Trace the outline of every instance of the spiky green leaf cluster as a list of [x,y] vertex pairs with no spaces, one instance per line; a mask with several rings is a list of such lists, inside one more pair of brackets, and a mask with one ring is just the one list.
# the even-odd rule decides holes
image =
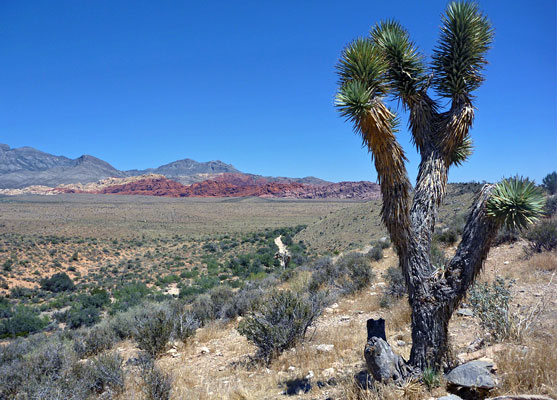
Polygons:
[[410,39],[408,32],[403,28],[401,24],[393,20],[387,20],[376,25],[370,32],[373,42],[381,52],[389,67],[387,73],[390,85],[399,96],[406,102],[414,94],[421,89],[422,84],[424,81],[424,71],[423,58],[415,45]]
[[440,95],[447,97],[455,97],[461,95],[467,95],[478,88],[483,80],[481,71],[486,63],[485,55],[492,41],[493,33],[490,22],[479,10],[477,4],[465,1],[450,3],[442,19],[443,23],[441,30],[441,34],[438,45],[433,54],[433,84]]
[[335,105],[340,111],[341,115],[353,122],[359,120],[372,106],[375,98],[382,96],[386,93],[387,87],[384,76],[387,66],[377,49],[369,39],[363,38],[358,38],[349,44],[343,51],[340,59],[336,67],[339,78],[339,90],[336,97]]
[[487,203],[487,214],[503,225],[510,229],[521,230],[536,222],[543,213],[543,209],[545,204],[545,198],[542,191],[532,182],[526,178],[515,176],[501,181],[495,187]]
[[467,160],[471,155],[473,151],[473,145],[472,140],[468,135],[455,149],[451,157],[451,165],[459,166]]

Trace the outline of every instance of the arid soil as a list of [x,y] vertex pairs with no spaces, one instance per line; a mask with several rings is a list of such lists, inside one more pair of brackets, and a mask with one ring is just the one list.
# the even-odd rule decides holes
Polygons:
[[[386,284],[382,276],[388,267],[396,264],[396,257],[390,249],[385,251],[384,259],[372,265],[376,278],[373,285],[359,294],[342,299],[328,308],[311,328],[306,342],[283,354],[268,367],[250,365],[248,361],[257,350],[235,331],[240,319],[226,324],[213,324],[199,330],[192,342],[185,346],[177,343],[158,361],[160,366],[172,375],[174,382],[173,399],[191,398],[202,399],[276,399],[287,398],[310,399],[356,399],[353,376],[364,369],[363,350],[366,337],[366,319],[382,317],[386,320],[387,338],[397,352],[407,359],[411,347],[410,314],[406,300],[402,299],[390,308],[380,308],[379,300]],[[531,362],[528,353],[538,351],[541,343],[549,349],[556,344],[557,300],[557,280],[550,281],[557,262],[554,256],[546,257],[542,270],[535,267],[537,260],[525,260],[523,248],[524,242],[511,245],[503,245],[492,250],[480,280],[491,281],[496,276],[507,276],[517,280],[512,289],[513,296],[512,307],[526,314],[541,304],[541,310],[527,339],[528,345],[517,341],[497,343],[486,342],[479,349],[470,346],[474,341],[485,336],[477,318],[454,314],[450,326],[450,333],[453,357],[461,362],[482,357],[489,357],[498,363],[499,394],[511,393],[515,375],[535,373],[524,363]],[[428,391],[421,385],[410,384],[402,388],[392,389],[391,398],[429,399],[446,394],[443,386]],[[288,382],[308,377],[313,386],[310,392],[293,397],[284,396]],[[121,398],[130,398],[137,394],[138,388],[132,379]],[[135,354],[136,350],[131,342],[121,344],[122,355]],[[557,387],[537,387],[535,392],[556,396]],[[548,362],[556,363],[554,355],[549,354]]]

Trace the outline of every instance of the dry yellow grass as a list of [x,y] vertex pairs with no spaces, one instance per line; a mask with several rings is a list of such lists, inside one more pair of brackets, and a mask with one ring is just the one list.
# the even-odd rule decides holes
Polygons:
[[[363,349],[366,338],[365,321],[369,318],[382,318],[386,320],[387,338],[397,352],[407,359],[411,348],[410,309],[405,298],[396,302],[388,309],[379,308],[382,288],[382,272],[397,261],[391,249],[385,251],[386,258],[374,264],[375,280],[371,287],[355,295],[339,299],[336,306],[327,309],[309,330],[307,340],[278,357],[268,368],[249,364],[250,356],[255,354],[256,348],[236,332],[237,320],[226,324],[213,323],[199,330],[194,338],[186,346],[177,346],[178,356],[165,355],[157,362],[161,369],[172,374],[174,382],[171,399],[241,400],[284,399],[285,382],[303,378],[312,372],[314,385],[310,392],[295,397],[302,400],[328,398],[354,400],[425,400],[445,395],[443,386],[430,391],[418,382],[410,382],[400,388],[379,384],[375,390],[362,390],[355,382],[354,376],[365,368]],[[504,350],[495,354],[501,385],[498,394],[537,393],[555,396],[557,361],[556,345],[557,333],[550,325],[555,322],[553,297],[547,296],[549,312],[528,336],[523,338],[522,345],[503,343]],[[451,340],[460,353],[482,332],[475,318],[455,316],[450,325]],[[549,285],[546,273],[544,281],[541,276],[529,282],[517,281],[515,302],[521,302],[521,311],[547,297],[531,295],[538,292],[551,294],[556,284]],[[510,274],[525,266],[521,247],[502,246],[491,253],[487,268],[505,266]],[[132,375],[120,400],[129,398],[142,399],[140,377]],[[308,279],[307,274],[301,273],[283,287],[290,288],[303,285]],[[325,381],[333,376],[339,385],[320,388],[315,385],[316,380]],[[330,351],[318,351],[315,347],[321,344],[334,345]],[[206,346],[210,352],[203,355],[199,350]],[[492,272],[488,270],[485,278],[489,279]],[[403,340],[406,344],[398,346],[398,340]]]
[[555,330],[546,336],[545,340],[533,338],[526,338],[524,346],[513,345],[508,346],[507,350],[497,353],[496,361],[500,374],[501,386],[499,390],[499,394],[518,394],[522,393],[543,394],[553,396],[557,396],[557,350],[557,330]]
[[535,253],[528,261],[528,266],[530,270],[544,272],[552,272],[557,270],[557,252],[546,251],[541,253]]

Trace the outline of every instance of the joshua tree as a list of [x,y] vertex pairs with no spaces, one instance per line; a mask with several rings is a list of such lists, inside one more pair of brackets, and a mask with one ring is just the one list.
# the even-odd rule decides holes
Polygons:
[[[412,313],[412,347],[409,364],[422,369],[429,367],[439,368],[447,349],[448,322],[453,312],[482,268],[493,239],[502,225],[520,229],[535,221],[543,209],[543,197],[531,182],[517,177],[505,180],[496,185],[485,185],[473,203],[456,255],[441,269],[431,263],[430,247],[439,205],[444,197],[449,167],[461,165],[471,154],[472,144],[469,132],[474,118],[473,93],[483,81],[482,69],[487,62],[485,56],[492,40],[493,31],[488,20],[479,10],[476,4],[468,2],[450,3],[443,16],[439,42],[433,53],[430,70],[426,71],[424,60],[404,28],[396,21],[384,21],[372,28],[369,37],[356,39],[344,49],[337,67],[340,82],[335,104],[341,115],[351,122],[374,159],[383,198],[382,219],[391,237],[407,285]],[[415,146],[421,157],[416,186],[412,189],[405,166],[406,156],[395,136],[398,123],[397,115],[384,103],[387,95],[392,95],[409,113],[409,125]],[[450,100],[450,107],[443,112],[440,105]],[[439,98],[430,96],[433,91]]]

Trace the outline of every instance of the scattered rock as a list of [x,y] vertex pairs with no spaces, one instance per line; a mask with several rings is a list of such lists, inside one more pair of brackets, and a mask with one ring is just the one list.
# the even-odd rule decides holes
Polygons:
[[469,308],[461,308],[457,310],[457,315],[464,316],[473,317],[474,315],[473,310]]
[[456,395],[452,394],[448,394],[448,395],[437,398],[437,400],[462,400],[462,398]]
[[310,391],[312,386],[309,380],[305,378],[303,379],[297,379],[285,382],[287,388],[285,392],[286,395],[298,395],[306,393]]
[[306,376],[305,379],[309,379],[308,380],[313,378],[314,376],[314,374],[312,370],[310,370]]
[[397,340],[397,346],[402,347],[406,345],[406,344],[407,343],[402,340]]
[[199,349],[200,354],[206,354],[210,353],[210,349],[207,347],[204,346]]
[[509,264],[509,261],[503,261],[505,262],[502,264],[507,265]]
[[318,352],[325,353],[331,352],[334,348],[334,345],[332,344],[320,344],[316,346],[315,347]]
[[476,360],[468,362],[457,367],[445,375],[449,389],[458,393],[467,393],[471,391],[476,391],[485,392],[494,389],[496,385],[495,377],[492,373],[494,363],[490,360],[484,359],[482,360]]
[[297,368],[293,366],[289,366],[288,369],[288,371],[295,371],[296,369]]
[[340,317],[340,321],[343,322],[341,321],[346,321],[350,320],[350,317],[346,315],[344,315]]
[[330,307],[330,308],[335,309],[339,307],[338,303],[333,303]]

